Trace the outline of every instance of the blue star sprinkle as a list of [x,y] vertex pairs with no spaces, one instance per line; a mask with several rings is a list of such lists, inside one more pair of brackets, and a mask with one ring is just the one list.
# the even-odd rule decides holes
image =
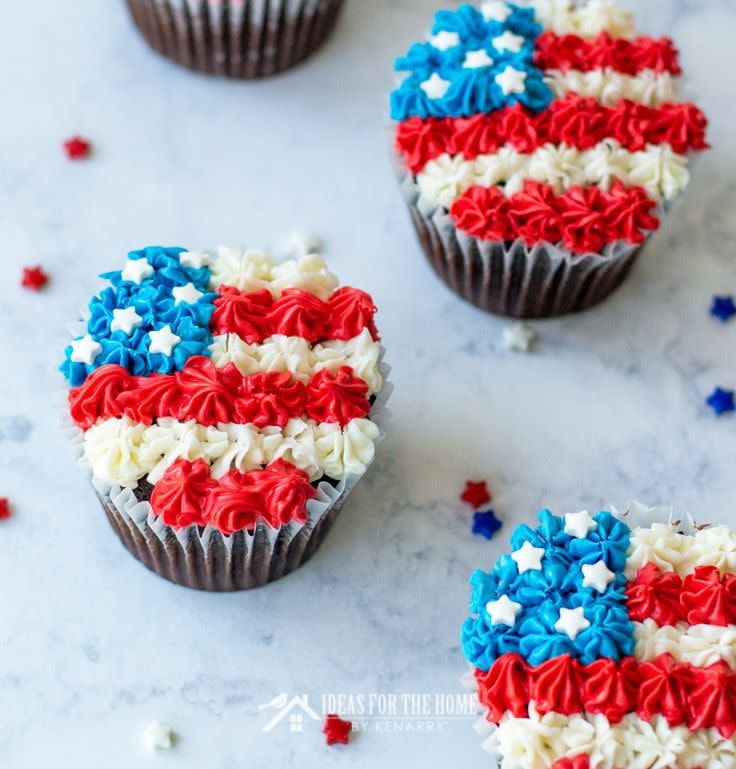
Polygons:
[[736,313],[736,304],[732,295],[727,295],[723,296],[714,296],[712,305],[709,313],[715,318],[724,323],[728,322]]
[[487,511],[474,513],[473,520],[472,533],[482,536],[490,541],[501,528],[503,524],[496,516],[493,508]]
[[717,387],[706,400],[707,405],[713,410],[716,415],[720,415],[736,411],[736,405],[734,399],[734,390],[727,390]]

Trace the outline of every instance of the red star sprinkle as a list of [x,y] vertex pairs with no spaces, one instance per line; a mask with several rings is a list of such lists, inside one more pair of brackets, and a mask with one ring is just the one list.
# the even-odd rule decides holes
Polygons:
[[9,501],[7,498],[0,498],[0,519],[8,519],[11,515],[11,511]]
[[487,485],[485,481],[476,482],[472,481],[466,481],[465,489],[460,496],[460,499],[476,509],[491,501],[492,497],[488,490]]
[[84,159],[89,156],[91,149],[91,143],[79,136],[75,136],[65,141],[63,145],[68,158],[76,160],[80,159]]
[[338,743],[345,744],[349,744],[349,736],[352,730],[352,722],[341,719],[337,714],[328,714],[322,731],[325,736],[326,745],[332,745]]
[[21,281],[22,286],[31,290],[38,291],[42,289],[49,281],[49,276],[39,264],[38,266],[24,268]]

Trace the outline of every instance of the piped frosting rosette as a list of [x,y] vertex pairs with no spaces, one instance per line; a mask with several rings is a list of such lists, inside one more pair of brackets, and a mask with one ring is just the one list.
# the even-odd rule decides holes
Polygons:
[[536,527],[519,526],[511,536],[512,553],[501,556],[490,572],[476,571],[471,578],[470,616],[462,628],[463,651],[472,669],[465,682],[477,693],[482,715],[476,726],[501,769],[682,769],[736,767],[736,534],[726,526],[697,527],[689,518],[675,522],[670,510],[646,508],[633,502],[625,514],[583,511],[558,517],[544,509]]
[[592,306],[622,281],[641,246],[656,229],[671,201],[682,193],[689,181],[688,152],[706,149],[706,118],[694,104],[678,100],[679,55],[670,38],[653,38],[636,33],[631,14],[618,8],[611,0],[593,0],[576,4],[563,0],[536,0],[529,8],[501,0],[487,0],[476,7],[466,4],[437,14],[427,41],[415,44],[395,65],[403,80],[390,97],[398,171],[413,221],[432,266],[455,292],[489,312],[526,317],[554,315]]
[[317,253],[278,263],[262,252],[221,247],[213,253],[174,248],[150,247],[130,253],[122,269],[102,275],[110,284],[91,300],[85,319],[75,326],[61,369],[70,386],[67,398],[74,447],[115,529],[128,549],[148,567],[176,583],[208,590],[239,590],[261,585],[296,569],[318,548],[351,489],[371,465],[388,414],[384,404],[391,390],[374,317],[376,310],[370,295],[358,289],[340,286]]

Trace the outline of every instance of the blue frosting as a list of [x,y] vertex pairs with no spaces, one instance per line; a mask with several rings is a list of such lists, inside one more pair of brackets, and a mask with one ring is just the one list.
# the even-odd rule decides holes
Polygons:
[[[630,528],[608,512],[599,512],[593,517],[597,525],[584,539],[566,535],[564,518],[554,516],[548,509],[539,512],[537,528],[522,524],[511,535],[512,551],[519,550],[526,542],[545,551],[540,570],[529,570],[520,575],[516,562],[509,554],[501,555],[489,573],[478,569],[471,577],[470,617],[464,622],[461,637],[464,653],[470,664],[487,671],[500,655],[510,652],[519,653],[530,665],[537,666],[558,655],[571,654],[584,665],[602,657],[618,660],[634,652],[633,626],[626,610],[625,580],[624,572],[630,539]],[[485,606],[488,602],[497,600],[503,595],[521,605],[514,626],[493,625]],[[590,626],[580,632],[574,640],[554,629],[562,608],[573,609],[582,607]],[[602,559],[615,576],[604,593],[583,586],[583,565],[596,563]]]
[[[132,260],[145,259],[153,269],[153,273],[138,284],[123,278],[121,270],[102,274],[111,284],[89,302],[90,317],[87,323],[87,333],[103,348],[91,365],[71,361],[72,345],[65,349],[65,360],[59,368],[73,387],[81,385],[94,370],[106,364],[119,364],[135,376],[145,376],[154,373],[171,373],[182,369],[191,356],[209,354],[208,348],[211,343],[210,322],[214,309],[216,294],[209,292],[210,270],[206,267],[196,269],[183,266],[178,256],[186,249],[151,246],[141,250],[130,252],[128,258]],[[150,352],[150,331],[160,329],[168,325],[181,340],[174,348],[171,356]],[[120,330],[111,331],[114,310],[133,307],[143,323],[129,335]],[[185,286],[190,283],[203,294],[195,303],[175,302],[172,289]]]
[[[535,41],[543,29],[535,22],[533,9],[519,7],[509,3],[510,14],[504,22],[486,20],[478,9],[466,4],[453,11],[441,11],[436,14],[432,33],[449,32],[456,33],[460,39],[459,44],[444,51],[433,46],[431,42],[414,44],[405,56],[398,59],[395,65],[396,71],[408,73],[404,81],[391,95],[391,115],[393,120],[401,121],[413,116],[424,118],[460,117],[490,112],[518,102],[536,112],[545,109],[552,99],[553,94],[544,82],[542,72],[533,62]],[[495,78],[509,66],[523,72],[526,76],[524,92],[504,94]],[[442,98],[431,98],[420,88],[435,73],[451,84]],[[507,31],[526,39],[518,52],[496,49],[492,41]],[[490,67],[463,68],[467,52],[484,50],[494,62]]]

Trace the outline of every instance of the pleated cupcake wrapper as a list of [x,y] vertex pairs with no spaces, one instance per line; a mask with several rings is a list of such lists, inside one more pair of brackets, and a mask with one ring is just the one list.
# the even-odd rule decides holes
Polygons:
[[160,53],[186,67],[203,73],[245,79],[253,79],[276,74],[294,66],[308,57],[324,43],[335,25],[344,0],[126,0],[134,22],[148,43]]
[[[428,261],[438,275],[452,291],[481,309],[494,314],[525,319],[553,317],[590,308],[609,296],[624,280],[629,273],[644,245],[633,245],[623,241],[606,245],[600,254],[575,255],[562,246],[544,242],[528,248],[520,238],[511,243],[479,240],[459,230],[446,209],[423,196],[413,174],[407,172],[397,164],[401,189],[409,210],[412,221]],[[656,213],[662,219],[669,207],[659,206]]]

